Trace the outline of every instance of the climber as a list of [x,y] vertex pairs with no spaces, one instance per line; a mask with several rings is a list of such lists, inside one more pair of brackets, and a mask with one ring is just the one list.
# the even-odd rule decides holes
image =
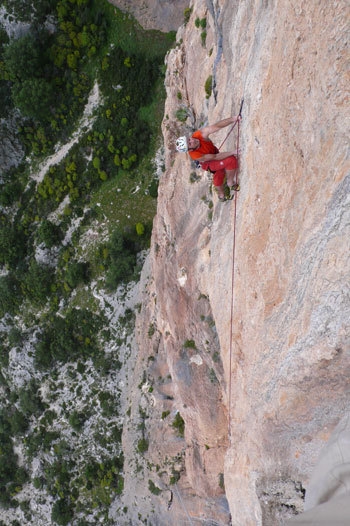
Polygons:
[[[234,183],[235,172],[238,168],[238,162],[237,158],[238,152],[234,151],[224,152],[220,152],[208,137],[223,128],[235,123],[237,120],[241,120],[241,115],[227,118],[218,122],[215,124],[206,126],[194,132],[190,138],[185,137],[187,136],[179,137],[176,142],[176,149],[180,152],[188,152],[192,159],[198,161],[203,169],[213,172],[213,183],[217,191],[219,200],[223,202],[232,198],[234,194],[232,192],[239,190],[239,185]],[[227,185],[230,191],[229,197],[225,195],[225,185],[224,187],[225,175]]]

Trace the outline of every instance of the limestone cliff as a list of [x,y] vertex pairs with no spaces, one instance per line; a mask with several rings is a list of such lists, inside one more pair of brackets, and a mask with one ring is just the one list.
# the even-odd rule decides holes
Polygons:
[[[348,145],[349,129],[346,111],[348,95],[346,32],[349,12],[345,0],[323,4],[316,0],[274,1],[193,0],[191,20],[177,31],[177,47],[167,56],[167,99],[163,124],[166,158],[159,188],[158,209],[154,223],[151,252],[143,273],[142,300],[138,322],[138,347],[134,349],[135,365],[130,373],[129,390],[130,408],[124,438],[127,465],[125,502],[132,525],[149,516],[150,524],[231,524],[239,526],[276,525],[303,509],[303,493],[320,450],[349,403],[349,252],[349,178]],[[240,190],[236,202],[218,203],[207,175],[193,167],[185,154],[175,154],[174,137],[199,126],[237,113],[242,96],[244,101],[240,140]],[[149,445],[141,460],[135,454],[135,427]],[[236,143],[235,131],[228,137],[224,149],[233,149]],[[174,424],[179,413],[184,422],[184,438]],[[205,83],[212,76],[212,95],[206,99]],[[214,138],[219,146],[227,133],[227,128]],[[235,232],[234,283],[232,287],[234,230]],[[185,112],[189,115],[185,123],[177,118]],[[206,20],[205,33],[197,20]]]

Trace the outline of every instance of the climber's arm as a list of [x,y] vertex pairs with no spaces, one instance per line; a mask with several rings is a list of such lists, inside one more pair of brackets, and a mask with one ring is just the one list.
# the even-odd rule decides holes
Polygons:
[[239,116],[234,116],[222,120],[212,125],[205,126],[205,127],[201,129],[202,134],[205,139],[207,139],[209,135],[218,131],[223,128],[235,123],[237,119],[241,119],[241,117]]

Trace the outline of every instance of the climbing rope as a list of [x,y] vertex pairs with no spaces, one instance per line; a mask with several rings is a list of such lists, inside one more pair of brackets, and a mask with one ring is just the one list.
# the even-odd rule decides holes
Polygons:
[[[234,221],[233,234],[232,257],[232,268],[231,291],[231,301],[230,324],[230,334],[229,357],[229,397],[228,410],[229,414],[228,423],[228,433],[230,436],[231,424],[231,410],[232,388],[232,352],[233,330],[234,297],[235,260],[236,234],[237,206],[237,192],[235,192],[234,199]],[[242,111],[244,99],[242,99],[238,116],[219,149],[219,151],[237,124],[237,139],[236,143],[237,159],[239,158],[239,147],[240,125],[240,119],[242,116]],[[190,525],[193,525],[193,522],[182,499],[176,483],[175,482],[174,488],[180,503],[188,519]],[[235,184],[238,185],[238,170],[236,170],[235,177]]]
[[176,491],[178,498],[183,509],[185,513],[186,514],[189,521],[189,524],[192,526],[193,524],[193,523],[184,503],[182,499],[176,483],[175,482],[174,488]]
[[[229,351],[229,392],[228,415],[228,431],[229,437],[231,432],[231,416],[232,382],[232,357],[233,327],[234,301],[234,292],[235,270],[235,260],[236,238],[237,205],[237,192],[234,193],[234,210],[233,233],[232,256],[232,266],[231,289],[231,301],[230,324],[230,333],[229,340],[230,338]],[[244,99],[242,99],[239,114],[234,124],[228,134],[225,140],[237,124],[237,139],[236,144],[237,148],[237,159],[239,156],[239,148],[240,126],[240,119],[241,117]],[[235,177],[235,184],[238,185],[238,170],[236,170]]]
[[[239,113],[236,119],[231,128],[227,134],[224,140],[221,144],[219,148],[219,152],[229,136],[237,124],[239,129],[239,121],[242,116],[242,112],[244,100],[242,97]],[[237,156],[238,154],[238,149],[237,151]]]

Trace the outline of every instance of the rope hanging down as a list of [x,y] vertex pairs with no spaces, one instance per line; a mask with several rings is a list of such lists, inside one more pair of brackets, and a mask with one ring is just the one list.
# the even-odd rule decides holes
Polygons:
[[[224,140],[220,146],[219,149],[220,150],[235,127],[237,124],[239,129],[239,121],[242,116],[242,112],[244,100],[242,97],[239,113],[236,120],[231,128],[227,134]],[[238,154],[238,149],[237,151],[237,156]]]
[[[234,297],[235,264],[236,231],[237,207],[237,192],[235,192],[234,199],[234,210],[233,233],[232,258],[232,267],[231,290],[231,301],[230,324],[230,331],[229,338],[230,342],[229,347],[229,390],[228,413],[228,433],[230,436],[231,430],[231,410],[232,388],[232,352],[233,330]],[[240,118],[241,117],[244,99],[242,99],[239,114],[236,120],[224,141],[225,142],[227,138],[237,124],[237,140],[236,144],[237,148],[237,159],[239,155]],[[238,184],[238,170],[236,170],[235,177],[235,184]]]

